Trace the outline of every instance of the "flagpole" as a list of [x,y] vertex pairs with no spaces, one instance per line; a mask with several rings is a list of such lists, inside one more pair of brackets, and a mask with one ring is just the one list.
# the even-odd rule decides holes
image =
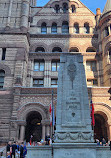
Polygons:
[[53,104],[53,88],[52,90],[52,143],[53,141],[54,128],[54,124],[53,126],[54,118],[53,113],[54,109]]

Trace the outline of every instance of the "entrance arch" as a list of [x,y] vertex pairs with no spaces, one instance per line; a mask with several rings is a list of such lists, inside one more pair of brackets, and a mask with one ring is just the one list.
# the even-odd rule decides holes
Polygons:
[[94,137],[95,139],[99,139],[101,142],[103,137],[104,138],[105,138],[106,141],[108,141],[108,128],[107,121],[102,115],[97,113],[96,115],[95,113],[95,124],[94,133]]
[[41,140],[42,138],[42,127],[41,123],[42,117],[40,113],[36,111],[32,111],[29,113],[28,114],[26,118],[26,124],[25,135],[25,139],[28,143],[30,140],[31,134],[33,136],[32,141],[37,141],[37,142]]

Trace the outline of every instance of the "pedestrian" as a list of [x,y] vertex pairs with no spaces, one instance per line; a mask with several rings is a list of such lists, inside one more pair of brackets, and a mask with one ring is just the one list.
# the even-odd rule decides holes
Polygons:
[[105,146],[106,145],[106,141],[103,137],[102,141],[102,145]]
[[15,152],[17,148],[16,142],[14,140],[14,143],[12,145],[12,151],[11,158],[15,158]]
[[27,154],[27,149],[26,144],[24,144],[23,153],[23,158],[25,158]]
[[20,158],[23,158],[23,153],[24,145],[23,141],[20,146]]
[[6,148],[6,151],[9,155],[9,152],[11,157],[11,150],[12,152],[11,147],[12,149],[11,145],[11,141],[9,141]]
[[11,158],[10,153],[8,150],[7,154],[7,158]]

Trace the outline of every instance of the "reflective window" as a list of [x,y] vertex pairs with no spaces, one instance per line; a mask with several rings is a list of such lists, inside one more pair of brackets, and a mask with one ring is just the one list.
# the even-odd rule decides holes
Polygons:
[[92,47],[88,47],[90,48],[87,48],[86,52],[96,52],[95,48]]
[[51,87],[58,87],[58,79],[51,79]]
[[59,13],[60,12],[60,8],[59,5],[55,5],[55,9],[56,13]]
[[33,87],[44,87],[44,80],[42,79],[33,79]]
[[63,22],[62,27],[62,33],[64,34],[68,34],[69,32],[69,27],[68,22],[64,21],[66,22]]
[[69,52],[79,52],[78,48],[71,48]]
[[5,72],[2,70],[0,70],[0,89],[3,89],[4,83]]
[[90,24],[86,23],[84,25],[84,33],[88,34],[89,32],[89,25]]
[[87,71],[94,71],[92,72],[97,71],[96,61],[87,61],[86,64]]
[[52,71],[58,71],[60,66],[60,61],[52,61]]
[[79,27],[78,23],[75,23],[74,26],[74,33],[77,34],[79,33]]
[[2,60],[5,60],[6,54],[6,48],[2,48]]
[[67,3],[63,3],[63,13],[67,13],[68,9],[68,4]]
[[75,13],[76,11],[75,5],[71,5],[72,13]]
[[47,34],[47,28],[46,23],[42,23],[41,28],[41,33],[43,34]]
[[35,61],[34,64],[34,71],[44,71],[44,61]]
[[55,23],[52,24],[51,33],[53,34],[57,34],[57,24]]
[[62,52],[62,49],[59,47],[54,47],[52,51],[53,52]]
[[45,49],[42,47],[37,47],[35,51],[36,52],[45,52]]

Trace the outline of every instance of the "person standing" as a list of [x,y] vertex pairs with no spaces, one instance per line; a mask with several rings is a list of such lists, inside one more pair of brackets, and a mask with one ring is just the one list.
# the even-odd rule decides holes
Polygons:
[[23,155],[24,145],[23,141],[20,146],[20,158],[24,158]]
[[26,144],[24,144],[23,153],[23,158],[25,158],[27,154],[27,149]]
[[16,142],[14,140],[14,143],[12,145],[12,152],[11,157],[14,158],[15,158],[15,152],[17,148]]

